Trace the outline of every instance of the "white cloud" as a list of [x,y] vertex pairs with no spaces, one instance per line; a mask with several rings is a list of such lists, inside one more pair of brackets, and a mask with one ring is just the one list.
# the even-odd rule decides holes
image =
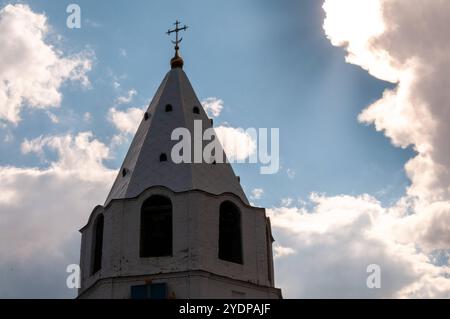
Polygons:
[[25,139],[21,146],[22,153],[25,154],[31,153],[42,154],[48,149],[57,153],[58,157],[57,161],[51,162],[50,169],[63,175],[76,175],[79,179],[87,181],[96,181],[105,177],[108,171],[103,165],[103,160],[110,158],[110,151],[108,147],[99,141],[94,139],[91,132],[82,132],[75,136],[69,134],[58,136],[41,136],[32,140]]
[[261,188],[256,188],[251,191],[251,199],[261,199],[262,195],[264,194],[264,190]]
[[284,247],[277,244],[273,246],[274,258],[276,259],[281,258],[287,256],[294,254],[295,254],[295,250],[289,247]]
[[[373,25],[383,25],[380,32],[363,32],[361,24],[350,19],[338,18],[345,12],[352,12],[352,15],[372,15],[363,7],[349,7],[350,1],[333,8],[326,6],[336,1],[326,1],[324,7],[327,14],[327,19],[339,21],[348,28],[358,30],[357,34],[351,32],[338,34],[336,24],[325,24],[325,31],[334,44],[341,45],[345,43],[350,61],[370,70],[372,74],[384,80],[399,81],[395,89],[385,91],[382,98],[364,110],[359,118],[361,122],[369,124],[373,123],[376,129],[383,132],[396,145],[402,147],[412,146],[419,154],[405,165],[405,169],[412,183],[407,192],[417,219],[430,221],[436,219],[431,216],[437,214],[442,218],[450,218],[450,145],[447,138],[450,134],[450,92],[445,85],[450,69],[450,34],[442,27],[450,18],[450,3],[442,1],[426,1],[414,0],[406,2],[395,0],[373,0],[373,5],[379,7],[368,21],[373,21]],[[422,237],[424,245],[442,231],[434,232],[437,223],[429,224]],[[450,231],[450,220],[443,219],[439,228],[445,227]],[[446,248],[450,249],[450,235],[438,240],[446,242]],[[354,43],[359,45],[358,50],[352,48]],[[441,207],[437,212],[436,206]]]
[[92,63],[90,57],[91,53],[83,52],[70,56],[64,56],[63,52],[57,49],[50,43],[46,39],[50,32],[50,28],[45,15],[34,13],[29,6],[21,4],[8,4],[0,10],[0,38],[2,45],[0,52],[0,119],[16,124],[20,121],[20,113],[23,107],[40,108],[58,107],[62,99],[60,88],[63,82],[68,80],[78,81],[85,86],[90,84],[86,74],[91,68]]
[[85,112],[83,115],[83,121],[88,123],[91,122],[92,118],[92,114],[89,112]]
[[123,104],[127,104],[131,102],[136,94],[137,94],[137,91],[134,89],[129,89],[126,96],[119,96],[116,100],[116,104],[118,105]]
[[222,125],[215,128],[214,129],[218,137],[229,160],[244,160],[249,157],[256,152],[256,142],[254,138],[247,132],[240,128],[236,128]]
[[104,26],[102,24],[98,22],[87,18],[87,19],[84,20],[84,23],[90,27],[95,28],[100,28]]
[[289,167],[286,171],[287,174],[290,179],[294,179],[296,174],[296,171],[294,169],[290,168]]
[[133,107],[123,111],[112,108],[109,110],[108,117],[109,121],[113,123],[116,128],[122,133],[127,134],[133,134],[137,131],[139,124],[143,117],[145,111],[141,108],[137,108]]
[[0,277],[0,296],[5,297],[71,297],[75,293],[65,288],[65,267],[70,263],[78,263],[78,255],[80,239],[78,231],[85,223],[92,209],[99,204],[103,204],[99,200],[104,199],[116,173],[103,165],[103,161],[109,157],[109,148],[95,138],[88,131],[76,135],[44,136],[31,140],[25,140],[21,147],[24,153],[42,153],[46,155],[48,150],[56,153],[57,159],[49,162],[46,168],[24,168],[0,166],[0,210],[2,217],[0,221],[0,273],[9,275]]
[[123,144],[129,141],[130,137],[136,132],[143,117],[144,112],[144,108],[138,108],[132,107],[127,109],[123,111],[118,110],[114,107],[109,110],[108,115],[108,119],[115,127],[119,132],[112,137],[111,144],[112,147],[118,146]]
[[203,107],[209,116],[214,117],[218,117],[220,114],[223,108],[223,100],[214,97],[210,97],[201,101],[201,103]]
[[285,198],[284,197],[281,201],[281,206],[284,207],[288,207],[292,205],[294,201],[294,199],[289,197]]
[[[287,297],[304,298],[322,297],[327,298],[373,298],[448,297],[450,293],[450,268],[436,266],[431,263],[429,256],[413,243],[404,238],[394,230],[401,230],[407,226],[404,219],[399,218],[388,209],[383,208],[376,199],[368,195],[356,197],[344,196],[327,197],[318,195],[311,195],[312,208],[300,207],[281,207],[268,210],[277,241],[296,252],[276,260],[277,280]],[[381,268],[381,289],[368,289],[366,285],[367,274],[366,269],[369,264],[378,264]]]
[[[450,69],[450,35],[444,27],[450,18],[450,3],[444,1],[356,0],[326,0],[324,4],[325,13],[324,30],[333,45],[344,47],[347,52],[347,61],[360,66],[379,79],[397,83],[396,88],[386,90],[381,99],[365,109],[359,117],[361,122],[374,125],[399,147],[412,146],[418,153],[405,167],[411,182],[406,195],[391,207],[384,207],[374,198],[368,195],[358,197],[345,195],[332,197],[315,195],[311,197],[312,206],[282,207],[269,210],[278,240],[296,251],[296,255],[277,260],[279,279],[288,297],[360,297],[364,298],[415,297],[450,297],[450,270],[447,258],[436,265],[434,256],[438,251],[450,251],[450,147],[448,141],[450,134],[450,92],[445,85]],[[366,266],[373,263],[382,266],[382,289],[368,289],[365,284],[367,276]],[[294,273],[298,276],[284,276]]]
[[398,79],[396,73],[389,64],[389,57],[383,49],[374,47],[374,39],[386,30],[386,25],[382,18],[383,12],[381,0],[367,0],[363,1],[359,0],[325,0],[323,7],[327,15],[324,21],[323,27],[327,36],[333,45],[345,47],[348,53],[346,58],[347,62],[359,65],[375,76],[390,81],[394,82]]
[[51,112],[48,111],[47,114],[52,123],[56,124],[59,123],[59,119],[56,115]]
[[[241,161],[245,160],[256,152],[256,140],[252,135],[240,128],[236,128],[223,124],[214,128],[215,131],[229,160],[232,161],[236,160]],[[215,97],[210,97],[201,101],[202,106],[210,117],[218,117],[222,111],[224,106],[223,100]]]
[[118,89],[120,87],[120,83],[117,81],[113,81],[113,84],[112,84],[115,89]]
[[14,136],[10,131],[6,131],[3,138],[3,142],[6,143],[10,143],[14,141]]

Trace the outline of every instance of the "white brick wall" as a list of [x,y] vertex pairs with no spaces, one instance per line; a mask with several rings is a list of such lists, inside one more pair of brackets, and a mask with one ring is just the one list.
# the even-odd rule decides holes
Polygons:
[[[266,225],[265,209],[247,206],[238,196],[232,194],[214,195],[199,191],[190,191],[175,193],[164,187],[152,187],[133,199],[114,200],[106,207],[97,207],[93,212],[88,223],[82,230],[81,262],[82,272],[82,283],[81,294],[97,282],[97,284],[87,291],[82,297],[107,297],[128,298],[130,284],[129,280],[135,281],[141,277],[152,278],[157,277],[168,282],[177,296],[189,295],[185,297],[231,298],[232,286],[245,286],[246,296],[260,296],[262,292],[268,296],[277,295],[277,290],[266,288],[271,286],[268,276],[268,266],[272,261],[272,256],[267,256]],[[153,194],[163,195],[171,198],[173,209],[173,257],[139,258],[140,224],[140,210],[143,202]],[[232,201],[241,211],[243,254],[244,265],[241,265],[218,259],[219,211],[220,204],[226,200]],[[95,218],[100,213],[104,214],[104,230],[102,270],[90,277],[93,227]],[[194,278],[183,273],[187,271],[199,271],[203,271]],[[184,285],[193,285],[189,291]]]

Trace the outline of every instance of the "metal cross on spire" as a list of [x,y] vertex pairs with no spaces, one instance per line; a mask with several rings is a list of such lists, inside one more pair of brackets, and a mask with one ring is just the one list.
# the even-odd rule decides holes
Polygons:
[[189,26],[184,25],[183,27],[179,27],[180,23],[177,19],[175,23],[174,22],[175,28],[171,30],[170,29],[166,32],[168,36],[169,35],[175,31],[176,37],[175,41],[172,41],[173,44],[175,44],[175,49],[177,52],[179,48],[178,44],[182,41],[183,37],[179,38],[179,32],[182,31],[186,31],[188,27]]
[[175,41],[172,41],[173,44],[175,44],[175,55],[171,60],[171,67],[174,68],[182,68],[184,63],[182,58],[180,56],[178,50],[179,52],[179,43],[182,41],[183,37],[179,38],[179,32],[182,31],[186,31],[188,27],[188,26],[184,25],[183,27],[180,27],[180,23],[177,19],[175,23],[174,22],[175,28],[171,30],[170,29],[165,33],[168,35],[172,34],[174,31],[176,36]]

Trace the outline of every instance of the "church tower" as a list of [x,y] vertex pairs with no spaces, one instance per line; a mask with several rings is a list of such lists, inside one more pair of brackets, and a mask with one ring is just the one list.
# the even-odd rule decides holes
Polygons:
[[[281,298],[281,290],[274,287],[274,277],[271,226],[264,209],[251,206],[230,164],[225,161],[207,160],[177,163],[172,158],[172,149],[179,141],[171,139],[172,133],[176,128],[185,128],[195,137],[195,130],[200,130],[200,134],[211,128],[213,124],[203,109],[183,69],[183,60],[179,54],[178,32],[188,27],[179,27],[177,20],[175,30],[169,30],[168,34],[176,32],[175,55],[171,60],[171,70],[167,73],[144,115],[115,181],[104,205],[95,207],[87,223],[81,230],[81,285],[77,298],[130,298],[137,299],[194,298]],[[197,146],[194,142],[191,149],[192,159]],[[207,142],[202,141],[200,146],[205,146]]]

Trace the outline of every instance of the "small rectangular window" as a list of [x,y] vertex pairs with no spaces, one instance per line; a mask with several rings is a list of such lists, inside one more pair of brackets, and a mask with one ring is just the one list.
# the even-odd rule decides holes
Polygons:
[[155,284],[151,284],[139,285],[131,286],[131,299],[167,299],[167,283],[153,283]]

